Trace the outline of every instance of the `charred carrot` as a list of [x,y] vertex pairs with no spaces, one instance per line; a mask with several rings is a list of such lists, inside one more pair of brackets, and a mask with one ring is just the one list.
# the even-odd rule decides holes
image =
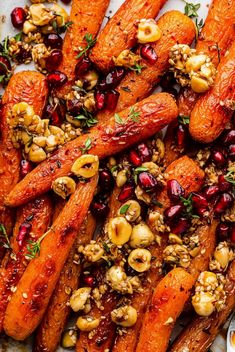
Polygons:
[[[47,86],[45,78],[43,75],[37,72],[23,71],[24,72],[17,73],[11,78],[2,99],[2,105],[0,123],[1,136],[0,139],[0,170],[1,168],[0,181],[1,185],[0,192],[0,222],[5,228],[8,235],[11,234],[13,226],[13,213],[11,209],[4,206],[4,198],[9,193],[19,180],[20,174],[20,163],[21,157],[20,152],[13,147],[10,134],[10,130],[7,119],[13,105],[22,101],[26,102],[34,107],[35,113],[40,115],[44,107],[47,95]],[[0,258],[4,252],[0,247]]]
[[[198,52],[203,52],[209,56],[216,67],[217,67],[222,57],[223,57],[230,46],[234,39],[235,33],[235,29],[234,25],[235,19],[235,4],[233,0],[213,0],[209,9],[208,14],[204,25],[197,42],[196,48]],[[189,116],[194,107],[199,95],[191,90],[187,88],[182,90],[178,100],[179,106],[179,111],[181,115]]]
[[23,179],[14,189],[6,199],[6,204],[12,206],[17,206],[49,190],[53,180],[60,176],[69,174],[73,163],[81,154],[83,150],[97,155],[101,158],[117,153],[134,144],[149,137],[161,129],[177,117],[178,110],[174,100],[169,94],[163,93],[159,93],[148,98],[138,103],[131,108],[125,110],[117,115],[113,116],[109,121],[92,129],[89,133],[68,143],[58,150],[49,158],[38,166]]
[[177,339],[171,348],[169,352],[180,352],[184,350],[203,352],[208,350],[217,335],[222,328],[224,324],[227,320],[235,307],[235,260],[230,265],[228,272],[226,276],[226,282],[225,289],[227,296],[226,302],[224,308],[219,312],[214,312],[211,316],[207,317],[202,317],[196,316],[192,321],[183,331]]
[[90,1],[84,0],[73,0],[71,8],[70,19],[68,19],[72,22],[66,33],[62,48],[63,58],[62,62],[58,69],[60,71],[67,75],[68,81],[64,86],[57,91],[58,96],[62,98],[69,92],[72,86],[75,79],[75,67],[78,62],[77,56],[80,52],[79,48],[86,48],[88,44],[86,40],[87,35],[94,40],[98,32],[103,20],[106,11],[110,1],[108,0],[94,0]]
[[[41,197],[32,201],[18,209],[16,216],[16,222],[13,231],[13,235],[11,245],[12,252],[6,261],[6,265],[0,269],[0,331],[3,331],[3,322],[6,309],[10,298],[28,264],[28,260],[24,257],[27,255],[27,246],[29,240],[36,241],[47,229],[51,222],[52,210],[52,205],[50,199],[46,194]],[[29,229],[24,240],[20,235],[20,231],[24,231],[21,226]]]
[[222,60],[218,67],[217,73],[213,87],[204,95],[198,100],[191,114],[189,128],[191,136],[196,140],[203,143],[209,143],[215,140],[221,133],[224,129],[226,125],[230,120],[233,114],[233,102],[235,98],[235,43],[233,43],[228,52]]
[[80,272],[81,272],[81,265],[77,264],[75,259],[75,255],[79,246],[89,243],[95,230],[96,221],[90,212],[88,214],[81,227],[78,234],[73,247],[71,248],[69,256],[60,275],[60,277],[53,294],[42,321],[37,332],[33,350],[35,352],[51,352],[55,351],[60,341],[62,332],[68,317],[71,310],[67,303],[68,302],[72,292],[78,288]]
[[79,183],[75,192],[70,198],[67,204],[50,228],[47,233],[41,244],[40,255],[31,261],[28,266],[17,286],[17,290],[12,296],[11,300],[8,304],[4,321],[4,330],[6,334],[17,340],[23,340],[33,332],[40,322],[48,304],[56,283],[76,237],[78,231],[86,215],[97,184],[97,177],[95,176],[86,183]]
[[[157,23],[162,33],[160,40],[152,44],[152,47],[157,54],[157,60],[153,65],[143,59],[141,61],[141,65],[144,67],[140,75],[130,71],[124,78],[116,89],[120,94],[116,110],[118,112],[134,104],[144,98],[148,96],[159,82],[162,76],[169,67],[168,58],[169,60],[169,52],[172,46],[178,43],[191,44],[195,36],[195,27],[192,21],[185,15],[178,11],[170,11],[161,16]],[[112,113],[107,111],[98,115],[98,119],[102,121],[109,118]]]
[[144,18],[155,18],[166,0],[126,0],[110,20],[98,36],[97,41],[90,55],[91,60],[92,60],[100,71],[108,71],[113,65],[112,56],[117,57],[123,50],[133,48],[137,41],[136,34],[137,36],[137,21]]
[[176,320],[177,319],[190,295],[194,282],[194,278],[182,268],[176,268],[172,270],[160,281],[155,290],[149,306],[144,316],[142,327],[139,340],[137,347],[136,352],[143,352],[141,351],[150,352],[155,351],[162,352],[166,351],[171,333]]
[[[168,234],[160,234],[161,238],[161,245],[153,245],[150,247],[150,251],[154,259],[151,267],[147,274],[141,293],[134,294],[131,299],[131,305],[138,311],[138,319],[136,323],[133,327],[128,328],[127,332],[122,336],[117,336],[112,351],[115,352],[121,351],[130,352],[136,351],[136,347],[140,330],[141,328],[145,311],[152,294],[153,287],[155,287],[163,275],[159,267],[163,261],[163,252],[167,244]],[[194,161],[187,157],[183,157],[170,164],[166,170],[166,173],[169,174],[169,179],[175,179],[185,188],[187,193],[198,191],[201,187],[204,177],[204,173]],[[159,194],[158,201],[164,206],[157,209],[162,214],[167,207],[170,206],[170,201],[167,195],[166,189],[165,189]],[[149,226],[155,234],[156,230],[149,220]]]

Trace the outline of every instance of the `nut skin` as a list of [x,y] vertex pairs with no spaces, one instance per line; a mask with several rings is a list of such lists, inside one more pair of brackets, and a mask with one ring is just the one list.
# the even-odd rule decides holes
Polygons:
[[122,217],[117,217],[110,219],[107,228],[108,235],[111,242],[118,246],[121,246],[128,242],[131,236],[132,232],[132,226],[128,223],[126,219]]
[[147,247],[153,243],[154,239],[154,235],[150,229],[146,224],[142,222],[142,223],[135,225],[133,228],[129,243],[131,248],[143,248]]
[[132,250],[128,257],[128,263],[132,269],[133,269],[138,272],[143,272],[148,271],[151,265],[151,252],[145,249],[139,248],[137,249]]
[[55,193],[60,196],[64,199],[66,199],[67,196],[75,192],[76,186],[76,185],[75,181],[71,178],[67,176],[63,176],[65,177],[60,177],[55,180],[52,184],[52,188]]
[[137,35],[137,39],[139,43],[143,44],[157,41],[161,38],[162,34],[161,30],[160,29],[156,23],[155,20],[151,19],[141,19],[138,25]]
[[79,310],[83,310],[87,301],[89,297],[91,292],[91,288],[89,287],[83,287],[73,292],[72,296],[70,298],[70,305],[72,309],[74,312],[78,312]]
[[100,319],[95,318],[90,316],[80,316],[77,320],[76,325],[80,331],[89,332],[93,330],[98,327],[100,323]]
[[[94,176],[98,173],[99,167],[99,161],[98,157],[90,154],[83,154],[85,155],[80,156],[74,163],[71,169],[71,170],[76,176],[80,176],[86,178],[90,178]],[[88,167],[84,167],[88,165],[89,164],[90,166]]]

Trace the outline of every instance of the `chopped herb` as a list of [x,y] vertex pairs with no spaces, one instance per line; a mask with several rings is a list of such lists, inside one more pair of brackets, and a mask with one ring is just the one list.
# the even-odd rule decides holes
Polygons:
[[186,212],[186,214],[184,215],[195,218],[199,218],[199,216],[194,214],[193,213],[192,195],[192,193],[191,193],[188,198],[183,198],[185,197],[180,196],[180,200],[181,200],[185,208]]
[[139,122],[139,120],[140,112],[135,111],[135,108],[133,107],[131,107],[128,117],[128,119],[130,119],[134,122]]
[[121,215],[126,214],[126,213],[130,206],[130,204],[127,204],[123,205],[120,209],[120,213]]
[[196,18],[195,22],[197,30],[197,31],[199,34],[204,24],[203,19],[201,19],[198,23],[198,19]]
[[23,33],[24,32],[21,32],[17,33],[14,37],[16,41],[17,42],[21,41]]
[[226,181],[230,183],[234,186],[235,186],[235,172],[231,171],[229,171],[225,176]]
[[3,224],[0,224],[0,245],[3,247],[7,249],[11,249],[10,241],[5,228]]
[[[59,27],[56,20],[55,20],[53,21],[52,22],[52,26],[54,30],[57,34],[61,34],[65,32],[73,23],[74,22],[70,21],[66,23],[65,24],[65,25]],[[61,15],[56,15],[59,16],[61,17]]]
[[85,154],[90,148],[91,150],[92,144],[92,140],[93,139],[89,138],[85,141],[84,145],[85,146],[80,148],[82,152],[82,154]]
[[138,167],[134,170],[134,180],[137,185],[138,174],[142,172],[148,171],[148,168],[144,167],[140,167],[142,166]]
[[131,67],[128,68],[133,71],[137,74],[141,74],[142,73],[142,69],[146,67],[137,63],[135,63],[135,65]]
[[190,123],[190,117],[189,116],[179,115],[178,117],[178,121],[181,125],[182,124],[186,125]]
[[86,54],[88,50],[94,46],[96,42],[96,38],[93,39],[93,38],[92,34],[88,33],[84,36],[85,41],[86,39],[87,45],[84,49],[83,48],[77,56],[76,58],[79,58]]
[[124,125],[125,123],[122,119],[118,113],[115,113],[114,118],[115,118],[115,122],[120,125]]
[[163,208],[163,204],[156,200],[157,199],[152,199],[152,204],[153,204],[159,207],[159,208]]
[[44,234],[36,241],[29,240],[28,242],[27,249],[26,257],[30,259],[33,259],[37,257],[40,253],[41,248],[41,244],[42,240],[46,237],[49,232],[48,230],[45,234]]
[[130,88],[127,86],[125,87],[121,87],[122,90],[126,92],[131,92]]
[[104,250],[108,253],[110,253],[110,249],[106,242],[103,242],[103,246]]
[[81,127],[93,127],[98,121],[89,111],[84,108],[82,108],[82,113],[74,118],[81,121]]
[[183,0],[185,4],[185,8],[184,9],[185,15],[187,15],[189,17],[198,17],[198,13],[197,12],[199,9],[201,5],[199,4],[201,3],[196,4],[190,3],[185,0]]
[[111,173],[113,173],[118,170],[118,166],[116,165],[115,165],[110,169]]

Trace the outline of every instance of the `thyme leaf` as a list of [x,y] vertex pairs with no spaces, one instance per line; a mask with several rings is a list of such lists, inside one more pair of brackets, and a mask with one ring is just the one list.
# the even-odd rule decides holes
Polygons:
[[178,121],[181,125],[182,124],[186,125],[190,123],[190,117],[188,116],[183,115],[179,115],[178,117]]
[[199,4],[201,3],[196,4],[190,3],[185,0],[183,0],[185,4],[185,8],[184,9],[185,15],[187,15],[189,17],[198,17],[198,13],[197,12],[199,9],[201,5]]
[[82,108],[82,113],[74,118],[77,120],[80,120],[81,122],[81,127],[88,127],[88,128],[92,127],[97,124],[98,120],[87,110],[84,108]]
[[137,74],[141,74],[142,73],[142,69],[146,67],[143,65],[141,65],[137,63],[135,63],[135,65],[128,68],[133,71]]
[[92,140],[91,138],[87,138],[87,139],[84,144],[84,145],[85,146],[80,148],[82,152],[82,154],[85,154],[90,148],[91,150],[92,144]]
[[8,236],[4,225],[0,223],[0,245],[3,247],[7,249],[11,249],[10,241]]
[[40,255],[41,245],[42,240],[46,237],[49,232],[48,230],[47,232],[40,237],[37,241],[28,240],[27,251],[26,255],[25,256],[30,259],[33,259]]
[[78,58],[79,58],[86,54],[88,50],[94,46],[96,42],[96,38],[93,39],[93,35],[89,33],[86,33],[84,37],[84,41],[85,40],[87,44],[85,48],[81,49],[80,53],[75,57]]
[[231,171],[229,171],[225,176],[226,181],[230,183],[234,186],[235,186],[235,172]]

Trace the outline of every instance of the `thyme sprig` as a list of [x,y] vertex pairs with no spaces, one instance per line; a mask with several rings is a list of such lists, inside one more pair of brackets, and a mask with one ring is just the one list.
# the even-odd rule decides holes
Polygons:
[[33,259],[40,255],[41,245],[42,240],[47,236],[47,234],[51,231],[49,230],[41,236],[37,241],[29,240],[28,239],[27,252],[25,256],[30,259]]
[[226,181],[230,183],[234,186],[235,186],[235,172],[233,171],[228,171],[228,173],[224,176]]
[[201,6],[201,4],[199,3],[196,4],[190,3],[185,0],[183,0],[185,4],[185,8],[184,9],[185,15],[187,15],[187,16],[192,18],[194,17],[198,17],[198,13],[197,12]]
[[81,122],[81,127],[88,127],[88,128],[92,127],[96,125],[98,121],[89,111],[84,108],[82,108],[81,114],[80,114],[74,118],[77,120],[80,120]]
[[126,120],[123,120],[121,117],[118,113],[115,113],[114,118],[115,118],[115,122],[120,125],[124,125],[125,124],[130,120],[131,120],[136,123],[139,122],[140,112],[136,111],[134,107],[131,107],[129,111],[129,112],[128,116]]
[[3,247],[7,249],[11,249],[11,246],[10,241],[8,236],[4,225],[2,224],[0,224],[0,245]]
[[194,214],[193,213],[194,208],[193,210],[192,192],[188,197],[189,198],[185,198],[182,196],[180,196],[180,199],[185,208],[185,213],[186,213],[185,215],[189,217],[198,218],[199,218],[199,216]]
[[133,71],[137,74],[138,74],[138,75],[142,73],[142,70],[146,67],[143,65],[141,65],[137,63],[135,63],[135,65],[128,68]]
[[87,44],[85,48],[81,49],[79,53],[76,57],[77,58],[79,58],[86,54],[88,50],[94,46],[96,42],[96,38],[93,38],[93,35],[89,33],[86,33],[84,37],[84,41],[85,40]]

